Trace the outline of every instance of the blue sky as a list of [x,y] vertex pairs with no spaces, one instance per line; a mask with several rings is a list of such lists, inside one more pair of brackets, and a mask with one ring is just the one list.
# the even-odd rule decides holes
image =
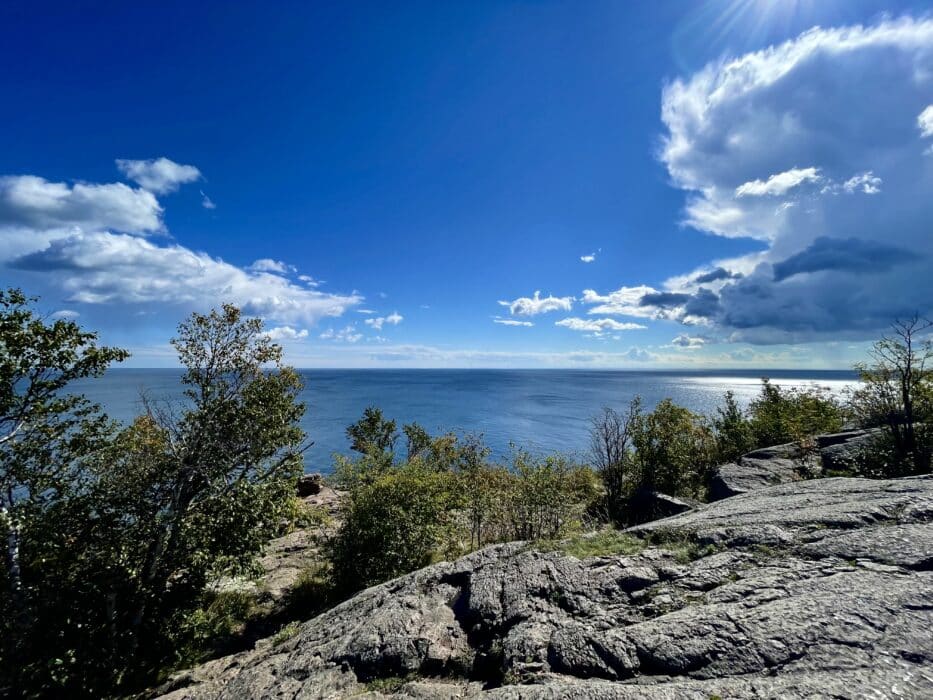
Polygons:
[[858,0],[723,0],[702,2],[224,3],[5,3],[0,9],[0,92],[0,272],[3,282],[42,296],[42,308],[99,330],[104,340],[131,348],[136,367],[173,364],[167,340],[186,313],[230,300],[261,317],[298,366],[715,367],[848,367],[894,316],[933,306],[933,23],[926,3]]

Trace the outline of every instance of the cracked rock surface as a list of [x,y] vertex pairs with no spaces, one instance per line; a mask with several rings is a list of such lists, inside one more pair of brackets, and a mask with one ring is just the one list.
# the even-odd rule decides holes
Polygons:
[[171,699],[272,698],[583,698],[600,699],[761,698],[933,698],[933,476],[894,480],[822,479],[767,486],[630,530],[646,547],[634,555],[609,554],[580,560],[557,551],[540,553],[521,543],[491,546],[453,562],[441,563],[368,590],[302,625],[296,637],[215,661],[176,676],[164,692]]

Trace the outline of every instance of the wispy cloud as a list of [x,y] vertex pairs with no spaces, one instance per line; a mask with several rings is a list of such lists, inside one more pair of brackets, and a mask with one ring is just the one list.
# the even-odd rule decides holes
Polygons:
[[610,318],[592,319],[586,319],[571,317],[554,322],[556,326],[563,327],[577,331],[591,332],[614,331],[623,331],[644,329],[647,327],[641,324],[628,322],[620,322]]

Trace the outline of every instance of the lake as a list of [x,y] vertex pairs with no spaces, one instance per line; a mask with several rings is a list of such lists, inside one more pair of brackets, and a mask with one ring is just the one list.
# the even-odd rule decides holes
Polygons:
[[[306,385],[301,397],[309,406],[302,425],[315,444],[306,455],[306,470],[330,472],[332,454],[350,452],[344,428],[359,418],[366,406],[375,405],[400,424],[417,421],[431,432],[449,431],[482,433],[495,456],[508,455],[510,442],[539,453],[557,451],[583,457],[588,449],[590,418],[606,406],[622,410],[635,395],[640,395],[648,409],[666,397],[698,413],[713,414],[726,390],[732,390],[744,406],[758,393],[762,375],[783,386],[822,386],[838,394],[856,381],[851,371],[759,370],[691,371],[487,370],[300,370]],[[140,397],[143,392],[155,399],[176,399],[181,395],[180,369],[112,369],[102,378],[78,382],[73,387],[101,405],[112,417],[128,422],[141,411]]]

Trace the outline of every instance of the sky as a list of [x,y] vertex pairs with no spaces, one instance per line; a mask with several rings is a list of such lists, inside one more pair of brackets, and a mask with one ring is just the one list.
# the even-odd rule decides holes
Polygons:
[[52,2],[11,0],[0,6],[0,286],[21,286],[51,317],[70,318],[132,352],[131,367],[175,365],[169,340],[185,315],[231,301],[262,320],[298,367],[849,368],[896,317],[932,312],[933,279],[933,10],[929,3],[862,0],[657,0],[649,2]]

